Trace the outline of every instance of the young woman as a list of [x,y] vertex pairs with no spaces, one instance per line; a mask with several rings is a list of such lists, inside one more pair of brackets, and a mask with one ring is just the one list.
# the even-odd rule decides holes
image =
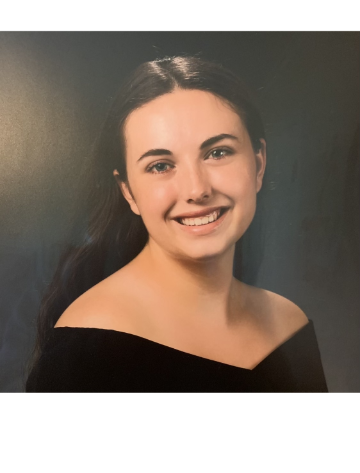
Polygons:
[[95,153],[93,194],[89,202],[93,206],[87,238],[80,247],[71,248],[61,260],[52,284],[42,304],[35,361],[26,386],[27,391],[143,391],[327,391],[313,326],[301,309],[285,298],[269,291],[247,285],[233,277],[234,246],[248,228],[254,216],[257,194],[261,188],[266,164],[266,142],[261,118],[239,80],[221,66],[192,57],[175,57],[149,62],[140,66],[125,84],[114,102],[100,136]]

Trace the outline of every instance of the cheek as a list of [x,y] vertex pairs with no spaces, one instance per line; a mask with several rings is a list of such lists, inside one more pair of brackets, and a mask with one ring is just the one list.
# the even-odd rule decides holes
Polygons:
[[143,185],[140,193],[141,197],[138,201],[138,206],[145,223],[148,217],[157,218],[163,218],[164,214],[169,211],[169,208],[176,202],[172,186],[157,182],[159,183],[154,183]]
[[255,178],[251,170],[240,166],[235,166],[223,173],[217,173],[213,178],[214,188],[222,192],[235,200],[248,198],[252,196],[252,194],[256,195],[256,185]]

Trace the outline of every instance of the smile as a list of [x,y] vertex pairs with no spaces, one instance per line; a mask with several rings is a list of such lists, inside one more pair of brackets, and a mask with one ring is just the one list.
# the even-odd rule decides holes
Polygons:
[[197,225],[195,226],[205,225],[212,222],[217,220],[219,218],[220,214],[220,209],[216,211],[215,211],[210,214],[203,217],[195,218],[183,218],[179,219],[179,222],[184,225],[188,226],[192,226]]
[[226,212],[227,208],[222,208],[202,217],[194,218],[180,218],[176,220],[181,224],[185,226],[199,226],[208,225],[208,224],[216,221],[217,220]]

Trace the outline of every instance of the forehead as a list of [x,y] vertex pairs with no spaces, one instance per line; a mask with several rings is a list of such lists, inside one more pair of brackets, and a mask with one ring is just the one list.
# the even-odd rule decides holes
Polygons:
[[226,102],[213,94],[205,91],[178,89],[170,93],[161,96],[144,105],[130,114],[125,123],[124,132],[127,145],[136,148],[140,145],[157,146],[162,143],[163,147],[168,142],[197,143],[219,133],[230,133],[240,135],[244,129],[240,117]]

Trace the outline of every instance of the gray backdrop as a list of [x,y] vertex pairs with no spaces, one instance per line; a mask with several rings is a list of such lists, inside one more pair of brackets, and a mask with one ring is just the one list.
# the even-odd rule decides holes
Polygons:
[[237,246],[235,275],[245,281],[281,294],[297,303],[314,322],[328,385],[330,391],[360,391],[359,229],[359,33],[311,32],[274,33],[236,32],[174,32],[154,33],[129,32],[99,33],[5,33],[0,33],[0,294],[0,390],[4,392],[24,391],[25,367],[34,342],[35,322],[42,294],[53,273],[62,243],[68,239],[74,217],[83,204],[82,172],[94,138],[122,78],[143,61],[166,55],[202,53],[205,58],[219,61],[241,76],[256,93],[266,126],[268,149],[268,161],[264,185],[258,197],[258,209],[251,227]]

